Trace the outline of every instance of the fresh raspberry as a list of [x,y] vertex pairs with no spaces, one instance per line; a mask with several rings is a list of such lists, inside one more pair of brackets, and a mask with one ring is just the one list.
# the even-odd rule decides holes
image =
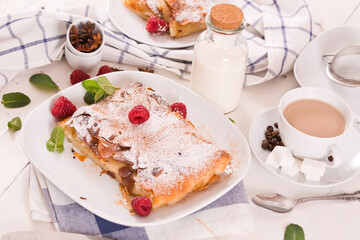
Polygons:
[[147,108],[142,105],[138,105],[134,107],[128,114],[129,119],[131,123],[136,124],[140,124],[148,120],[150,116],[150,114]]
[[107,73],[114,72],[114,71],[111,67],[107,65],[103,65],[103,67],[102,65],[98,71],[97,75],[96,76],[102,75]]
[[76,107],[70,100],[63,96],[60,96],[56,101],[53,108],[52,109],[52,115],[56,118],[64,118],[72,116],[73,114],[77,109]]
[[70,81],[72,85],[76,84],[90,78],[90,76],[88,74],[81,70],[79,69],[77,69],[73,71],[70,76]]
[[146,29],[149,33],[154,34],[160,34],[165,32],[168,31],[169,27],[169,23],[164,20],[160,18],[153,16],[148,19],[148,22],[146,26]]
[[152,209],[152,203],[148,197],[142,196],[137,196],[133,198],[131,202],[132,207],[136,214],[140,215],[141,216],[145,216],[149,215]]
[[180,102],[178,102],[171,105],[171,110],[174,112],[176,112],[182,115],[184,119],[186,118],[187,114],[187,112],[186,105]]

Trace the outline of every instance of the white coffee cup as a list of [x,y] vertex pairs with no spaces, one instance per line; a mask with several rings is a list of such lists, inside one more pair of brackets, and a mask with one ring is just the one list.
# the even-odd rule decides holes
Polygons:
[[[301,159],[306,158],[310,158],[320,160],[327,161],[329,167],[337,167],[341,165],[344,160],[341,151],[339,147],[339,143],[343,142],[350,132],[353,127],[353,116],[350,108],[344,100],[335,94],[331,92],[318,88],[306,87],[302,87],[290,91],[283,95],[280,101],[278,111],[278,125],[281,138],[285,146],[289,148],[294,156]],[[329,104],[336,108],[343,116],[345,120],[345,129],[342,134],[332,137],[317,137],[309,135],[300,131],[291,125],[284,116],[283,112],[288,105],[292,102],[303,99],[310,99],[319,100]],[[332,161],[327,159],[330,156],[334,157]]]

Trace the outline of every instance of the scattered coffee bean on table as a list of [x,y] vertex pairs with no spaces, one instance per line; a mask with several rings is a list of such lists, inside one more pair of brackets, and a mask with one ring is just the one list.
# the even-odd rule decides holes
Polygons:
[[265,134],[265,138],[262,142],[261,147],[264,149],[271,151],[277,146],[284,146],[284,145],[281,139],[280,134],[278,130],[278,122],[274,123],[274,126],[267,126],[267,127],[264,134]]

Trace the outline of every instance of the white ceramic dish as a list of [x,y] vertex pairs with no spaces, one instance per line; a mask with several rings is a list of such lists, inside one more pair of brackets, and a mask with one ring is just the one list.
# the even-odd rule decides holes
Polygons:
[[325,31],[318,36],[305,47],[299,55],[294,66],[294,74],[300,86],[307,87],[319,87],[333,92],[343,98],[349,105],[352,110],[356,120],[360,121],[360,88],[351,88],[342,86],[335,83],[328,79],[326,72],[327,64],[322,59],[322,55],[335,53],[347,45],[356,44],[360,44],[360,28],[348,27],[342,26]]
[[[235,149],[229,149],[237,153],[233,157],[236,162],[241,161],[239,167],[230,175],[225,176],[215,183],[210,185],[208,189],[192,194],[177,204],[161,208],[154,211],[147,217],[130,216],[128,210],[115,202],[122,199],[117,182],[105,174],[100,175],[101,170],[95,167],[91,160],[86,159],[84,163],[74,158],[71,149],[72,145],[65,140],[65,149],[64,153],[49,152],[46,148],[46,143],[50,136],[52,130],[56,125],[56,120],[51,114],[51,109],[57,98],[61,95],[67,97],[78,107],[85,105],[83,98],[85,91],[80,83],[62,91],[45,101],[30,113],[24,123],[22,131],[22,145],[29,159],[40,172],[66,194],[85,208],[103,218],[119,224],[131,226],[147,226],[165,223],[181,218],[198,210],[214,201],[226,193],[242,180],[249,168],[251,154],[249,146],[244,136],[226,117],[202,98],[185,87],[169,79],[150,73],[124,71],[111,73],[106,75],[115,87],[123,87],[132,82],[137,81],[156,90],[166,99],[170,102],[182,101],[187,105],[188,111],[187,119],[191,120],[200,130],[205,128],[210,131],[216,144],[228,151],[230,146],[236,146]],[[79,198],[84,197],[88,200],[83,200]]]
[[344,163],[340,166],[336,168],[327,168],[324,175],[319,182],[314,182],[306,181],[302,173],[299,173],[293,177],[291,177],[281,172],[280,168],[277,169],[266,163],[265,161],[270,152],[267,150],[262,149],[261,144],[264,139],[264,133],[268,125],[274,125],[274,123],[278,121],[278,107],[273,107],[262,113],[253,122],[249,134],[249,142],[253,153],[260,163],[268,170],[275,175],[287,181],[300,185],[312,187],[328,187],[338,185],[350,180],[351,179],[356,176],[360,169],[360,134],[353,128],[347,139],[339,146],[344,156]]
[[[105,43],[105,35],[101,25],[91,19],[87,18],[82,18],[75,21],[68,27],[66,35],[66,47],[67,45],[69,51],[74,54],[78,56],[85,57],[89,57],[97,55],[102,55],[102,53]],[[87,53],[85,52],[81,52],[75,49],[73,45],[71,44],[70,39],[70,30],[72,26],[76,26],[79,31],[79,28],[80,24],[87,24],[85,23],[90,22],[94,24],[95,24],[94,31],[93,30],[94,33],[99,32],[101,36],[102,40],[102,41],[99,47],[95,51]]]
[[148,33],[146,29],[146,21],[139,16],[132,12],[124,6],[121,0],[109,0],[108,5],[108,11],[110,18],[112,22],[118,29],[129,37],[137,41],[148,44],[154,46],[166,48],[182,48],[192,46],[194,45],[196,40],[200,33],[196,33],[191,35],[179,38],[173,38],[167,33],[159,35],[153,34]]
[[90,72],[95,66],[101,62],[102,55],[100,51],[98,54],[89,56],[81,56],[77,55],[70,51],[67,45],[66,44],[64,48],[65,50],[65,57],[69,65],[75,69],[80,69],[86,72]]

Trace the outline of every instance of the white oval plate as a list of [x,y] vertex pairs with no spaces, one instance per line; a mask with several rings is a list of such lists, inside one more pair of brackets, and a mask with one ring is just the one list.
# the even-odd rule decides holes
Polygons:
[[322,59],[322,55],[335,53],[343,48],[343,47],[354,44],[360,45],[360,28],[342,26],[328,30],[322,33],[313,40],[302,50],[297,59],[294,66],[294,72],[296,79],[300,86],[307,87],[317,87],[331,91],[343,98],[349,105],[352,110],[356,120],[360,121],[360,88],[351,88],[342,86],[335,83],[328,79],[325,71],[327,64]]
[[122,0],[109,0],[108,5],[108,12],[111,20],[114,25],[123,33],[134,40],[154,46],[166,48],[182,48],[192,46],[194,45],[200,33],[195,33],[188,36],[177,38],[173,38],[167,33],[159,35],[153,34],[148,33],[146,29],[146,21],[128,9],[123,5]]
[[264,139],[264,133],[267,126],[272,125],[278,121],[278,107],[273,107],[260,114],[252,123],[249,134],[249,142],[253,153],[260,163],[268,170],[275,175],[287,181],[300,185],[312,187],[328,187],[338,185],[347,182],[358,174],[360,167],[360,134],[353,128],[349,136],[339,147],[344,155],[345,162],[340,167],[334,168],[327,168],[324,175],[319,182],[314,182],[306,181],[302,173],[299,173],[293,177],[291,177],[281,172],[280,168],[275,168],[265,162],[270,152],[267,150],[262,149],[261,144]]
[[[239,167],[230,175],[225,176],[205,190],[192,194],[176,204],[154,210],[148,217],[131,216],[126,208],[115,203],[121,199],[120,189],[117,182],[105,174],[100,175],[101,169],[94,166],[91,160],[87,159],[83,162],[77,159],[73,159],[73,154],[71,150],[72,145],[65,140],[65,149],[64,153],[49,152],[46,148],[46,143],[50,136],[52,130],[56,125],[56,120],[51,114],[51,109],[58,96],[64,96],[71,100],[77,107],[85,105],[83,98],[85,91],[81,84],[77,84],[58,93],[41,104],[29,114],[24,123],[22,131],[22,144],[25,152],[34,166],[48,179],[67,195],[85,208],[103,218],[116,223],[129,226],[147,226],[161,224],[181,218],[200,209],[214,201],[226,193],[242,180],[249,168],[251,153],[247,141],[240,131],[222,114],[198,95],[174,81],[158,75],[140,72],[125,71],[111,73],[106,75],[113,85],[119,87],[124,87],[133,82],[139,82],[158,91],[169,103],[181,101],[186,104],[188,111],[187,119],[193,122],[198,129],[206,128],[212,134],[214,142],[223,149],[239,153],[233,157],[235,162],[241,161]],[[230,146],[236,146],[236,149],[229,149]],[[83,200],[79,198],[84,197],[88,200]]]

